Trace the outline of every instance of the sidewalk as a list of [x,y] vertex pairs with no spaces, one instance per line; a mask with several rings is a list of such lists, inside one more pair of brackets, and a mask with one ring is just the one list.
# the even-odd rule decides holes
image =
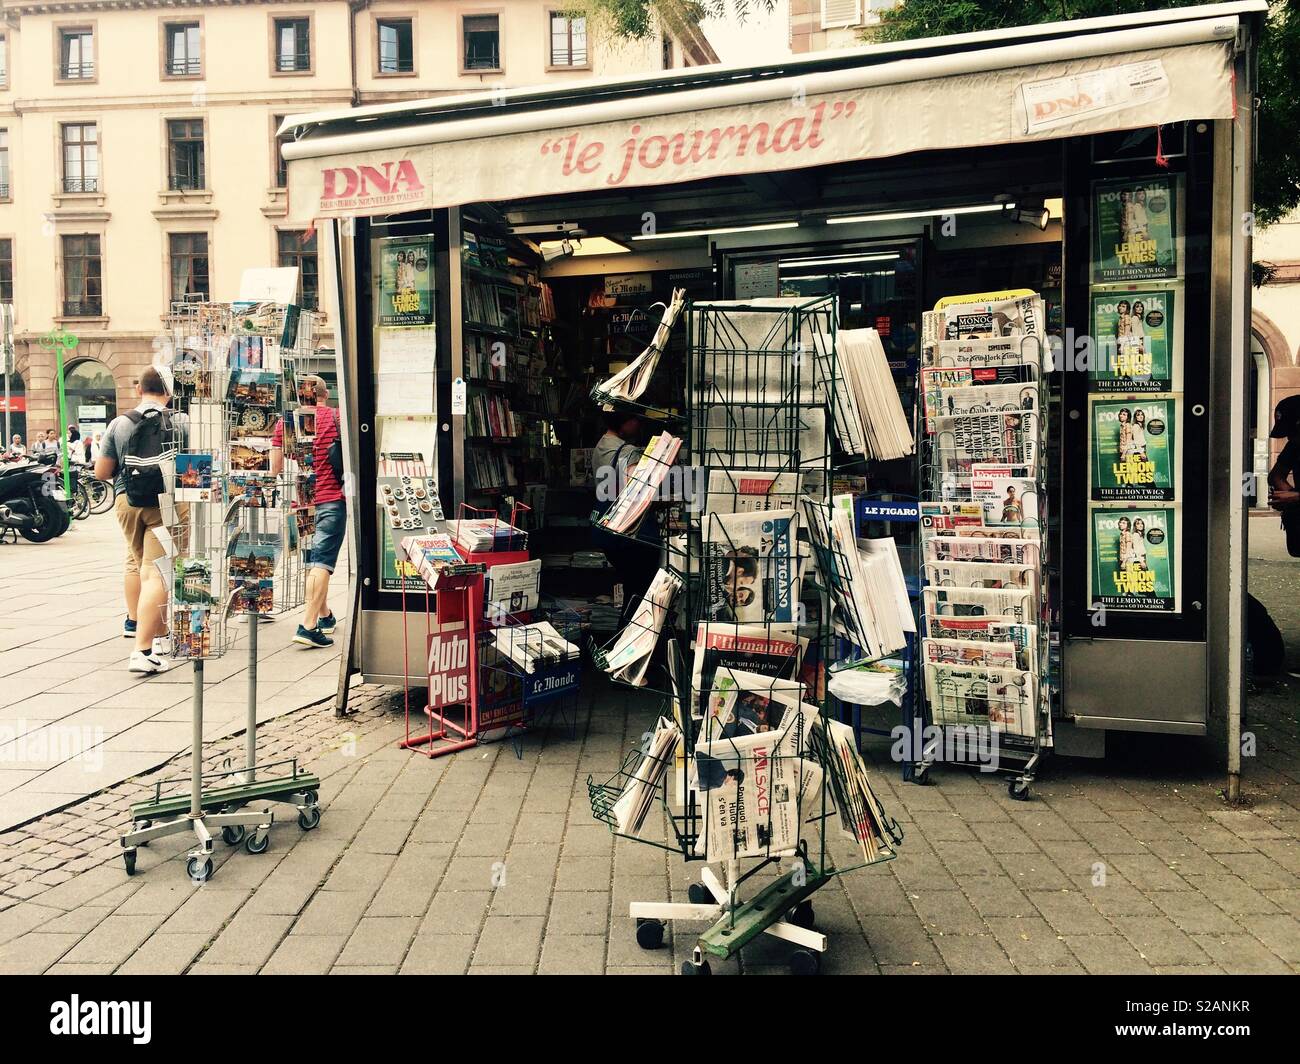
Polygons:
[[[184,759],[0,836],[0,973],[672,973],[688,955],[699,925],[671,925],[663,950],[640,950],[627,907],[631,900],[684,899],[700,866],[664,850],[616,838],[591,816],[586,780],[607,780],[655,719],[655,701],[589,677],[574,735],[562,728],[526,736],[520,760],[507,742],[433,760],[400,749],[402,699],[392,689],[358,686],[352,692],[356,715],[343,720],[318,707],[286,713],[259,731],[266,758],[298,757],[323,778],[321,827],[303,833],[290,807],[277,806],[269,853],[255,856],[217,844],[215,875],[199,887],[185,877],[185,838],[163,840],[140,852],[135,877],[124,873],[117,838],[128,826],[130,804],[149,794],[155,778],[184,774]],[[907,832],[897,861],[837,878],[813,897],[817,923],[829,937],[826,973],[1300,973],[1300,681],[1286,677],[1252,685],[1248,727],[1258,747],[1245,764],[1245,804],[1230,809],[1219,795],[1225,779],[1197,739],[1174,736],[1119,736],[1105,762],[1051,758],[1027,803],[1011,801],[1002,778],[937,767],[927,788],[901,782],[886,741],[869,741],[867,754],[882,801]],[[1300,656],[1300,608],[1294,564],[1252,562],[1252,587],[1282,625],[1294,659]],[[788,946],[763,941],[716,972],[784,973]],[[236,737],[206,747],[208,764],[241,756],[242,742]]]
[[[192,667],[181,663],[165,674],[143,678],[125,671],[131,643],[120,635],[123,616],[121,581],[124,547],[112,512],[75,523],[64,536],[45,544],[0,544],[0,744],[0,832],[165,763],[191,744]],[[288,643],[301,614],[299,609],[259,628],[258,704],[260,721],[332,696],[338,683],[337,651],[305,651]],[[227,656],[206,665],[205,737],[211,741],[244,729],[247,712],[247,627],[239,625],[236,645]],[[330,599],[342,613],[347,582],[336,580]]]

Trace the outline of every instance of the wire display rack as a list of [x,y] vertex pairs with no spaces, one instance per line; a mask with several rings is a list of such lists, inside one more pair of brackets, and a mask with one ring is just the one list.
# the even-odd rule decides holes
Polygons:
[[[268,848],[272,811],[244,807],[267,802],[294,805],[302,830],[319,825],[319,778],[302,770],[296,761],[257,762],[257,665],[259,621],[302,605],[305,587],[304,542],[297,513],[310,496],[310,476],[302,469],[312,441],[301,430],[297,363],[314,345],[314,316],[292,307],[264,304],[177,303],[168,321],[170,346],[158,355],[171,366],[178,414],[167,473],[172,491],[162,498],[167,548],[164,577],[170,592],[167,613],[173,659],[194,662],[194,728],[191,772],[184,788],[179,780],[160,781],[151,800],[132,806],[133,830],[121,839],[127,871],[134,873],[137,847],[164,835],[192,829],[200,841],[186,866],[191,878],[200,883],[212,875],[212,836],[207,827],[219,827],[226,843],[259,854]],[[238,620],[247,621],[249,690],[244,766],[202,772],[203,663],[232,649]],[[271,435],[278,422],[283,428],[284,470],[271,469]]]
[[[933,764],[945,763],[1010,774],[1008,794],[1026,801],[1044,753],[1051,745],[1050,635],[1048,501],[1045,477],[1047,392],[1042,374],[1044,337],[1021,332],[1003,339],[998,384],[979,389],[937,377],[926,403],[926,432],[920,433],[922,533],[916,571],[921,591],[921,640],[913,665],[918,711],[912,725],[922,736],[912,768],[912,782],[927,784]],[[956,372],[981,352],[945,351],[939,342],[941,310],[934,310],[923,330],[930,338],[924,362],[938,370]],[[953,304],[986,301],[985,295],[946,300]]]
[[[695,304],[688,309],[687,482],[691,487],[673,507],[674,524],[665,523],[665,568],[681,585],[666,616],[643,621],[645,641],[662,639],[664,663],[640,674],[641,689],[658,693],[658,723],[611,777],[587,779],[592,815],[618,835],[704,863],[684,902],[631,902],[638,944],[650,950],[663,944],[666,921],[706,922],[682,974],[710,974],[710,958],[728,958],[764,934],[795,945],[790,967],[797,973],[817,972],[828,941],[815,927],[811,896],[835,876],[894,858],[903,833],[881,807],[868,783],[851,729],[826,715],[825,668],[835,652],[830,590],[847,570],[833,543],[814,562],[807,516],[829,509],[838,374],[835,365],[836,310],[832,299]],[[721,665],[709,652],[724,646],[747,654],[753,672]],[[618,639],[592,652],[598,665],[617,655]],[[815,563],[823,578],[808,580]],[[694,643],[691,668],[684,649]]]

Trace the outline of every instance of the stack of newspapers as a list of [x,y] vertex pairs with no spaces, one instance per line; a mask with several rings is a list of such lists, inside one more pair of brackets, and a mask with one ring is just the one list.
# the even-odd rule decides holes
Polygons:
[[868,658],[878,658],[901,650],[906,644],[907,634],[916,630],[899,554],[893,538],[857,539],[851,496],[836,496],[830,509],[815,499],[805,499],[804,506],[818,570],[832,603],[832,623],[836,632],[854,644]]
[[887,356],[877,331],[873,329],[841,330],[837,335],[834,349],[838,372],[833,381],[835,412],[835,427],[841,448],[848,454],[883,460],[900,458],[913,453],[914,443],[911,428],[889,368]]
[[523,672],[530,675],[541,669],[580,659],[581,653],[579,646],[567,641],[549,622],[542,621],[528,624],[496,628],[491,631],[490,637],[497,652],[503,657],[508,659]]
[[682,578],[662,568],[657,571],[641,601],[637,605],[628,623],[603,657],[602,668],[614,678],[636,686],[643,686],[648,665],[657,645],[669,608],[682,586]]
[[933,458],[921,508],[923,636],[922,649],[925,694],[936,723],[984,728],[1016,737],[1033,738],[1038,711],[1044,697],[1038,636],[1043,587],[1042,563],[1044,507],[1040,450],[1041,380],[1045,342],[1043,302],[1036,294],[951,299],[923,316],[921,387],[925,429]]
[[661,717],[637,768],[629,777],[619,797],[614,803],[612,811],[618,833],[635,837],[639,834],[668,771],[681,736],[679,727],[670,719]]
[[650,344],[632,361],[608,380],[597,385],[591,392],[593,400],[604,403],[610,400],[637,401],[644,394],[660,358],[667,344],[672,330],[685,304],[685,289],[674,289]]

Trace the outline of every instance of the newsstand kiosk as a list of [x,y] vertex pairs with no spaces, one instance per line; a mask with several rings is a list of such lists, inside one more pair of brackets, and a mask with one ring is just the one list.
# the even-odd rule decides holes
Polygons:
[[[292,218],[318,225],[338,343],[343,421],[360,503],[350,510],[361,588],[355,664],[368,679],[400,683],[404,653],[419,661],[422,646],[402,647],[401,569],[372,503],[381,459],[417,455],[437,473],[444,511],[519,497],[508,449],[527,434],[529,416],[516,401],[509,424],[474,430],[476,403],[492,417],[491,395],[510,386],[491,369],[580,306],[561,297],[579,283],[617,305],[622,295],[690,285],[692,299],[836,293],[841,320],[874,327],[888,339],[896,383],[914,409],[923,311],[964,292],[1041,291],[1048,313],[1045,537],[1050,541],[1051,740],[1061,752],[1101,755],[1108,730],[1210,735],[1238,781],[1244,656],[1246,396],[1249,349],[1252,173],[1257,44],[1268,6],[1253,0],[809,54],[754,68],[707,67],[292,116],[284,125]],[[1116,340],[1143,365],[1132,374],[1089,356],[1091,341]],[[895,499],[918,495],[917,464],[902,463],[891,479]]]

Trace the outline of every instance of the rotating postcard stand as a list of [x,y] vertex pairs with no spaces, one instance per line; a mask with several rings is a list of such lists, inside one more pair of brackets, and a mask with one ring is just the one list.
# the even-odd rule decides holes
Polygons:
[[[927,343],[924,404],[927,431],[921,434],[922,547],[917,565],[921,594],[921,641],[913,672],[922,738],[911,781],[926,785],[932,765],[946,763],[1009,774],[1008,795],[1026,801],[1044,753],[1051,745],[1049,545],[1045,475],[1047,394],[1042,372],[1043,336],[1016,331],[1010,336]],[[941,336],[943,310],[928,312],[927,336]],[[955,306],[987,306],[987,296],[969,296],[944,301]],[[976,365],[992,383],[972,384],[971,367]],[[1039,300],[1028,291],[1015,302]]]
[[[684,902],[631,902],[638,944],[650,950],[662,946],[667,920],[706,921],[682,974],[710,974],[709,958],[729,958],[763,935],[795,944],[790,968],[801,975],[817,972],[828,941],[813,925],[812,895],[834,876],[893,858],[903,834],[884,812],[869,785],[851,728],[824,715],[825,673],[832,637],[827,589],[803,582],[810,553],[800,531],[805,510],[829,511],[832,411],[836,410],[834,359],[835,313],[833,300],[767,300],[752,304],[697,304],[690,313],[688,420],[695,488],[679,507],[681,532],[668,538],[666,569],[681,589],[671,605],[650,595],[656,608],[681,611],[694,652],[689,672],[676,632],[668,639],[664,672],[668,680],[657,725],[611,779],[587,782],[592,811],[613,833],[706,863]],[[667,617],[636,620],[646,641],[671,624]],[[646,671],[612,680],[645,686]],[[594,657],[609,663],[619,649],[617,641]],[[669,800],[669,775],[677,781],[675,800]],[[759,885],[751,897],[741,898],[745,885]],[[663,832],[650,813],[661,808]],[[836,824],[847,841],[831,836]]]
[[[156,801],[132,807],[133,829],[121,838],[126,872],[134,875],[138,848],[158,839],[191,832],[198,842],[187,858],[187,875],[198,884],[212,876],[213,831],[243,831],[245,849],[252,854],[264,853],[269,846],[269,831],[274,818],[270,808],[215,811],[212,793],[204,791],[203,753],[204,731],[204,667],[207,660],[225,655],[233,642],[230,604],[218,590],[224,587],[226,552],[220,488],[211,486],[213,451],[196,451],[179,433],[174,441],[178,464],[182,453],[206,469],[207,488],[178,489],[208,493],[208,501],[179,501],[171,494],[159,497],[165,523],[156,532],[166,552],[156,564],[171,591],[169,605],[163,607],[173,642],[172,660],[193,662],[192,734],[188,797],[160,801],[166,781],[157,784]],[[170,480],[179,486],[187,470],[171,470]],[[155,823],[161,815],[173,818]]]

